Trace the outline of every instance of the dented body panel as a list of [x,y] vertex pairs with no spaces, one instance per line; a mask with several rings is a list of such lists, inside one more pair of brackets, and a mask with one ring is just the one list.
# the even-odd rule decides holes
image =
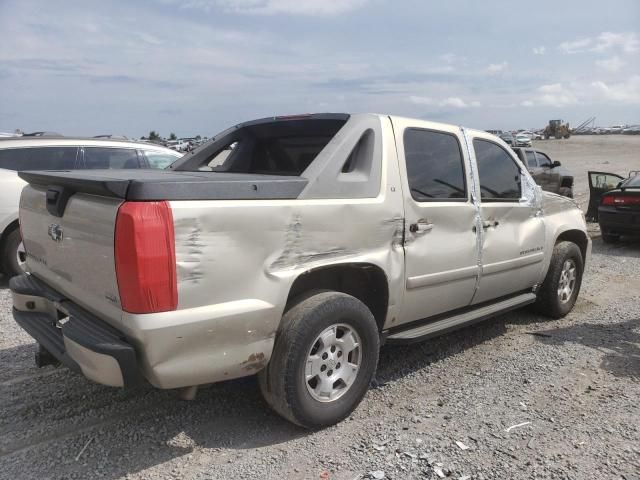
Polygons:
[[[388,297],[379,323],[381,334],[398,326],[492,300],[520,290],[533,290],[543,281],[557,237],[567,232],[585,233],[586,227],[578,207],[562,197],[542,193],[513,154],[522,174],[522,196],[512,202],[485,204],[481,201],[473,147],[475,137],[501,142],[487,133],[418,120],[367,114],[351,116],[301,176],[309,182],[296,199],[168,199],[173,218],[178,299],[177,310],[135,315],[121,310],[113,258],[113,230],[118,208],[123,200],[79,193],[73,195],[60,223],[71,232],[66,247],[82,249],[82,264],[72,267],[65,264],[70,258],[38,228],[52,222],[42,204],[46,188],[35,185],[26,188],[22,198],[28,262],[34,276],[117,329],[135,349],[142,375],[158,388],[176,388],[226,380],[256,373],[269,363],[277,332],[296,280],[325,268],[356,267],[374,268],[384,274]],[[451,134],[458,141],[464,165],[465,196],[454,202],[422,202],[414,200],[409,189],[403,135],[409,127]],[[56,303],[36,296],[40,312],[56,311]],[[23,311],[30,297],[14,291],[14,308]],[[93,259],[100,271],[92,271],[91,242],[99,258]],[[354,153],[367,158],[351,160],[356,166],[344,164]],[[235,135],[231,129],[215,140],[223,146],[224,135]],[[104,223],[97,228],[92,217]]]

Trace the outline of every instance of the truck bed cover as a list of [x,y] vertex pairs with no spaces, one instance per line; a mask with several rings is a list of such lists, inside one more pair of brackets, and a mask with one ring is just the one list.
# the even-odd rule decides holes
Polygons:
[[73,171],[19,171],[19,176],[31,184],[49,187],[61,187],[73,193],[84,193],[119,198],[131,201],[176,200],[230,200],[253,199],[294,199],[298,197],[307,184],[307,179],[296,176],[290,176],[213,172],[195,172],[160,170],[77,170]]

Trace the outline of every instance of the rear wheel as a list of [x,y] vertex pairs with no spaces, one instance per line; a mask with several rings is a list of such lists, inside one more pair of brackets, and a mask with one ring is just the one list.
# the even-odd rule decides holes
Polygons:
[[602,239],[604,243],[609,243],[607,244],[616,243],[620,240],[620,236],[603,232],[602,233]]
[[26,256],[19,229],[16,228],[8,233],[5,238],[2,247],[1,257],[0,261],[2,265],[2,270],[8,278],[24,273]]
[[556,319],[563,317],[569,313],[575,304],[581,285],[584,264],[581,251],[575,243],[565,241],[557,244],[554,248],[549,268],[545,279],[538,292],[535,307],[540,313]]
[[349,295],[337,292],[320,292],[307,297],[291,308],[284,316],[282,326],[277,336],[272,357],[267,367],[259,373],[260,388],[266,400],[275,411],[288,420],[307,428],[325,427],[336,423],[348,416],[359,404],[366,392],[377,367],[379,348],[379,337],[376,322],[369,309],[359,300]]

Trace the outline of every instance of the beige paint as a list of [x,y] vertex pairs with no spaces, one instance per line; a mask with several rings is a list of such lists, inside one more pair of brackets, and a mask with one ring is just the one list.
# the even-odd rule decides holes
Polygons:
[[[503,296],[510,289],[533,287],[543,280],[556,237],[567,229],[586,231],[584,220],[575,205],[541,193],[532,186],[518,204],[526,214],[525,226],[517,224],[525,217],[503,215],[512,233],[501,239],[499,231],[476,235],[472,228],[481,224],[481,206],[474,200],[477,180],[470,154],[465,152],[470,193],[467,203],[419,205],[407,193],[400,127],[412,126],[444,130],[456,134],[464,146],[464,135],[458,127],[380,115],[383,135],[382,173],[379,192],[375,198],[311,200],[172,201],[176,244],[179,303],[177,311],[142,315],[123,313],[119,307],[113,260],[113,228],[119,201],[85,195],[74,195],[65,214],[64,227],[70,243],[59,246],[47,236],[46,225],[57,221],[44,210],[44,191],[30,186],[23,195],[28,253],[47,257],[47,267],[30,256],[29,264],[36,275],[124,333],[135,347],[146,379],[159,388],[174,388],[207,383],[253,374],[267,364],[291,286],[299,275],[319,267],[344,263],[372,264],[385,272],[389,285],[389,307],[384,328],[447,311],[483,298]],[[433,224],[433,229],[416,235],[408,231],[408,225],[422,218]],[[513,247],[524,250],[540,245],[544,248],[542,258],[538,252],[515,256]],[[87,355],[72,347],[70,354],[82,367]],[[93,380],[108,382],[112,376],[94,369]],[[494,252],[483,273],[483,255],[488,256]],[[506,256],[497,255],[507,246],[511,249]],[[470,136],[484,136],[483,132],[467,131]],[[399,139],[397,146],[392,121]]]

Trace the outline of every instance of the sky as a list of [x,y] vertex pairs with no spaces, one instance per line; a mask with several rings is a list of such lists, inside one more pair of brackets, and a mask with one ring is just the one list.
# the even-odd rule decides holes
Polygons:
[[431,0],[91,0],[0,0],[0,131],[54,131],[69,135],[119,134],[137,138],[155,129],[162,135],[209,136],[242,121],[269,116],[313,112],[372,112],[408,116],[484,129],[539,128],[555,117],[575,125],[595,115],[597,125],[640,124],[640,0],[491,1]]

